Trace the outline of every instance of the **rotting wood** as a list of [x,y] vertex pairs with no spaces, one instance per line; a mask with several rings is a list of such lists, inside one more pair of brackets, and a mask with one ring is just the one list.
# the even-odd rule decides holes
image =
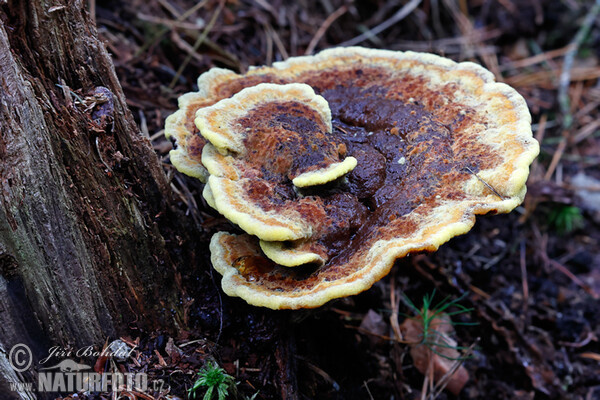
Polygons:
[[[187,241],[185,218],[179,219],[172,204],[168,182],[147,138],[140,134],[127,107],[110,58],[85,10],[85,1],[76,1],[50,12],[51,3],[45,1],[23,2],[14,1],[0,7],[0,223],[0,257],[10,261],[10,271],[0,267],[1,278],[8,283],[2,295],[8,309],[16,309],[31,322],[23,326],[5,309],[0,315],[3,345],[8,348],[16,341],[44,332],[54,342],[64,345],[84,346],[102,344],[105,339],[127,329],[133,321],[137,328],[150,329],[176,327],[177,303],[183,292],[176,282],[176,273],[184,255],[173,256],[172,246]],[[16,305],[15,298],[26,298],[24,303]]]

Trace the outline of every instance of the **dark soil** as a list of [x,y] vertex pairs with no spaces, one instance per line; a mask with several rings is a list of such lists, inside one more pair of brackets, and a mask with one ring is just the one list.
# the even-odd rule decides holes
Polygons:
[[[600,399],[600,207],[592,198],[600,191],[600,17],[592,22],[589,33],[580,43],[570,74],[570,83],[561,90],[560,78],[568,48],[594,4],[591,0],[422,1],[406,18],[359,45],[386,49],[428,51],[460,61],[472,60],[483,65],[520,92],[530,105],[536,138],[541,141],[541,155],[532,167],[526,202],[511,214],[479,217],[471,232],[450,241],[436,252],[399,260],[392,273],[367,292],[308,311],[272,311],[248,306],[244,301],[227,297],[220,289],[220,276],[209,266],[208,241],[211,235],[229,223],[207,207],[201,195],[203,184],[176,172],[167,159],[170,144],[162,135],[165,118],[177,109],[176,97],[194,89],[197,76],[215,65],[239,71],[302,54],[311,45],[315,51],[344,43],[391,18],[406,2],[321,0],[283,1],[208,0],[184,19],[176,20],[197,3],[186,0],[122,1],[98,1],[92,13],[112,55],[133,115],[162,158],[173,187],[204,240],[204,262],[182,272],[190,298],[182,299],[187,325],[174,332],[132,332],[131,340],[138,336],[137,363],[128,363],[124,368],[149,371],[151,378],[165,380],[164,398],[185,398],[198,370],[209,360],[214,360],[236,379],[240,399],[258,392],[257,399],[399,399],[432,398],[431,388],[423,387],[423,375],[415,369],[407,346],[396,339],[391,320],[413,314],[402,293],[420,307],[423,297],[435,291],[435,300],[464,298],[459,303],[473,310],[455,317],[455,322],[473,322],[477,325],[456,325],[454,336],[460,346],[476,346],[463,363],[471,377],[457,398],[470,399]],[[137,398],[160,398],[159,392],[152,392]],[[439,399],[456,397],[444,391]],[[585,176],[584,185],[574,178]],[[206,29],[206,41],[198,42]]]

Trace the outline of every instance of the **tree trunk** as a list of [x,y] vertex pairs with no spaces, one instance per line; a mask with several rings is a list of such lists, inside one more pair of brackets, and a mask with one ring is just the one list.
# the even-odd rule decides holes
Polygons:
[[159,161],[148,140],[140,133],[128,109],[110,58],[87,13],[83,1],[0,1],[0,346],[7,351],[16,343],[26,343],[39,355],[48,349],[48,336],[55,344],[79,346],[103,343],[106,338],[123,332],[133,323],[140,329],[171,328],[181,322],[176,304],[183,295],[178,272],[179,265],[193,257],[194,240],[186,236],[185,218],[180,218],[172,204],[168,183]]

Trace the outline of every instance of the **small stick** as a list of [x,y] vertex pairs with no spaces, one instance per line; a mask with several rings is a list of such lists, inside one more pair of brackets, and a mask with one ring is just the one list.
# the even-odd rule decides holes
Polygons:
[[[224,1],[220,1],[217,10],[213,14],[211,19],[202,33],[198,38],[194,44],[193,51],[196,52],[197,50],[207,37],[210,32],[214,26],[219,15],[224,7]],[[187,65],[193,57],[193,53],[190,53],[186,58],[177,71],[170,84],[169,83],[169,88],[173,88],[179,79]]]
[[[134,55],[134,58],[138,57],[139,55],[143,53],[162,37],[162,36],[170,31],[174,27],[170,26],[167,26],[162,29],[158,31],[156,35],[150,40],[145,43],[138,49]],[[204,0],[199,2],[191,8],[184,13],[177,17],[176,22],[181,22],[208,3],[209,0]]]
[[544,113],[540,118],[535,136],[535,138],[540,144],[543,142],[545,134],[545,130],[547,126],[548,118],[548,114]]
[[597,338],[593,332],[589,331],[588,332],[586,336],[583,340],[582,340],[578,342],[565,342],[561,341],[557,342],[559,345],[569,347],[576,348],[580,348],[585,346],[591,342],[593,340],[597,340]]
[[544,176],[544,180],[549,180],[552,176],[566,148],[567,140],[565,136],[563,136],[560,141],[554,154],[553,155],[550,165],[545,175]]
[[566,54],[564,59],[563,68],[560,77],[560,83],[558,96],[560,108],[563,115],[563,129],[568,129],[571,127],[573,120],[570,108],[570,99],[568,94],[568,90],[571,80],[571,71],[576,53],[591,29],[592,24],[595,22],[597,16],[600,12],[600,0],[596,0],[595,4],[591,8],[585,18],[579,30],[570,45],[570,49]]
[[340,44],[339,46],[351,46],[356,45],[368,39],[373,37],[397,23],[409,15],[421,2],[421,0],[412,0],[406,4],[398,11],[391,17],[377,26],[352,39],[351,39]]
[[309,55],[312,54],[316,46],[322,37],[333,22],[344,14],[348,11],[348,7],[345,5],[344,4],[327,17],[323,23],[319,28],[310,42],[308,46],[305,51],[305,55]]
[[[584,352],[586,353],[582,353],[578,356],[585,358],[592,359],[598,361],[600,361],[600,354],[591,352]],[[589,398],[591,399],[591,395]]]
[[164,0],[158,0],[158,3],[164,8],[172,15],[177,17],[180,15],[176,8],[170,3],[168,1]]
[[370,399],[373,400],[374,400],[374,398],[368,386],[368,382],[367,381],[363,381],[364,386],[368,394]]
[[469,289],[473,292],[487,300],[489,300],[492,296],[481,289],[473,285],[469,284]]
[[390,301],[392,309],[392,312],[390,316],[390,323],[395,337],[397,341],[403,341],[404,339],[400,329],[398,320],[400,299],[396,299],[396,290],[395,286],[396,276],[395,270],[394,268],[390,281]]
[[424,379],[421,392],[421,400],[426,400],[428,392],[428,389],[430,381],[429,376],[430,378],[430,373],[433,369],[433,357],[430,355],[428,359],[428,365],[427,370],[426,370],[424,375]]
[[273,36],[269,34],[268,28],[266,24],[264,27],[265,38],[266,40],[266,52],[265,61],[266,65],[270,65],[272,63],[273,57]]
[[434,389],[437,389],[431,398],[434,399],[438,397],[445,388],[449,382],[451,378],[458,369],[471,354],[477,343],[479,342],[480,338],[477,338],[475,342],[471,344],[469,348],[465,351],[464,356],[456,360],[453,364],[450,370],[446,372],[446,373],[439,381]]
[[508,63],[499,68],[502,71],[510,70],[528,67],[544,62],[547,62],[548,60],[562,56],[571,50],[572,45],[567,45],[567,46],[557,49],[547,51],[543,53],[537,54],[533,56]]
[[268,32],[271,37],[272,35],[272,39],[275,45],[279,51],[283,60],[285,60],[290,57],[289,56],[284,44],[283,43],[278,33],[273,28],[270,24],[267,24],[268,28]]
[[526,244],[524,239],[521,239],[520,248],[520,262],[522,282],[523,296],[523,313],[525,316],[527,315],[529,294],[527,276],[526,253]]
[[473,175],[480,181],[489,189],[500,198],[503,200],[507,199],[506,198],[506,197],[502,195],[489,184],[486,182],[481,178],[473,171],[467,166],[468,167],[465,167],[469,173],[470,172]]
[[600,294],[596,293],[593,288],[589,286],[579,278],[571,272],[568,268],[556,261],[548,258],[549,263],[555,268],[562,273],[572,280],[573,282],[579,286],[587,293],[595,299],[600,299]]
[[596,132],[600,127],[600,120],[596,120],[586,125],[575,134],[572,141],[574,145],[582,141]]

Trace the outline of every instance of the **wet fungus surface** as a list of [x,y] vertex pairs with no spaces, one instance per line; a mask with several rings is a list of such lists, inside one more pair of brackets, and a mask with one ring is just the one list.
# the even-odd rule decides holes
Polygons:
[[529,113],[522,97],[506,85],[495,82],[491,73],[473,63],[457,63],[434,55],[351,48],[321,51],[317,56],[293,58],[270,67],[254,68],[244,75],[213,68],[198,79],[199,91],[185,95],[180,100],[180,110],[167,120],[166,133],[177,143],[170,159],[179,170],[208,182],[204,192],[208,203],[247,232],[238,236],[223,232],[215,234],[210,245],[212,265],[223,275],[222,285],[227,294],[244,298],[248,303],[277,309],[316,307],[334,298],[355,294],[366,289],[388,273],[396,259],[413,252],[436,250],[442,243],[471,229],[476,214],[510,211],[523,200],[529,165],[538,153],[538,144],[532,139]]
[[309,238],[326,215],[318,196],[303,196],[298,192],[304,188],[328,183],[344,175],[356,166],[356,159],[346,156],[346,145],[332,134],[331,115],[326,101],[305,84],[292,84],[284,85],[260,84],[254,87],[244,89],[231,98],[223,100],[212,106],[199,110],[196,116],[196,124],[210,142],[205,145],[202,160],[210,175],[207,183],[216,209],[247,232],[263,240],[280,241]]

